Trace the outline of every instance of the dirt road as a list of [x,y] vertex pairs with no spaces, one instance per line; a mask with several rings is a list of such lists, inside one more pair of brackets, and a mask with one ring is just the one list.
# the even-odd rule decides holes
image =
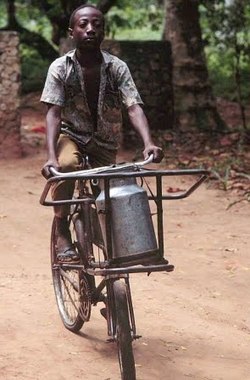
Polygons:
[[[134,349],[138,380],[250,380],[250,332],[249,301],[250,275],[249,246],[249,203],[241,203],[227,210],[227,205],[233,201],[231,195],[203,186],[187,200],[167,202],[165,212],[166,256],[176,268],[172,274],[153,274],[149,277],[143,274],[132,275],[132,288],[138,332],[144,337],[134,343]],[[1,315],[0,322],[0,380],[38,380],[42,379],[57,380],[85,379],[90,380],[119,380],[119,372],[115,347],[105,342],[106,336],[105,321],[100,315],[98,306],[93,308],[91,321],[83,326],[81,334],[75,335],[64,329],[57,313],[51,279],[49,257],[49,239],[52,210],[39,205],[39,197],[45,181],[40,177],[40,168],[46,155],[40,153],[17,161],[0,162],[1,180],[0,195],[1,199],[0,208],[1,251],[0,282]],[[183,182],[178,185],[184,188],[187,183]]]

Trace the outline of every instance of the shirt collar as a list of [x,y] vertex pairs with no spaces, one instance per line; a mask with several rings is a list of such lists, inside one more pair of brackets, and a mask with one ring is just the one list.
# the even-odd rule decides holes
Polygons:
[[[102,55],[103,59],[103,62],[106,68],[109,66],[112,60],[112,55],[105,51],[101,50]],[[70,51],[65,55],[74,61],[76,60],[76,49]]]

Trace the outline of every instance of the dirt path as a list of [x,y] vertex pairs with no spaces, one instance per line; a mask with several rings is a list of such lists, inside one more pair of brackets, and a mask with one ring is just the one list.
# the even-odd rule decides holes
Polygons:
[[[227,210],[227,206],[233,200],[228,194],[203,186],[187,200],[167,202],[165,212],[166,228],[166,257],[177,267],[173,273],[152,274],[149,278],[143,274],[132,276],[132,288],[138,331],[143,337],[134,344],[138,380],[187,380],[250,380],[250,345],[249,288],[250,284],[249,241],[249,203],[241,203]],[[59,380],[83,379],[92,380],[119,380],[119,372],[115,348],[106,342],[106,327],[97,307],[93,308],[91,321],[86,324],[79,335],[75,335],[64,329],[57,313],[51,279],[49,259],[49,233],[52,210],[39,206],[39,198],[44,182],[39,173],[45,154],[41,153],[18,161],[0,162],[1,180],[0,194],[1,200],[0,209],[1,251],[0,282],[1,315],[0,322],[0,380],[36,380],[40,379]],[[186,187],[186,182],[180,182],[179,187]]]

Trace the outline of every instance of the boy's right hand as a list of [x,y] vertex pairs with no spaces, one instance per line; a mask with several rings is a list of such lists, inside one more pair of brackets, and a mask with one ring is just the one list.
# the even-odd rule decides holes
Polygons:
[[45,164],[41,170],[41,174],[47,179],[49,179],[52,175],[50,171],[51,166],[52,167],[58,171],[60,170],[60,168],[59,164],[57,160],[49,159]]

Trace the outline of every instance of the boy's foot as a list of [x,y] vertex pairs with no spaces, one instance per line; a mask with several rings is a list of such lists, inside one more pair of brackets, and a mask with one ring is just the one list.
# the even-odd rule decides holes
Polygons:
[[67,262],[74,261],[78,261],[79,259],[79,255],[76,251],[73,244],[72,243],[71,234],[69,228],[69,224],[68,219],[67,217],[61,218],[55,217],[56,223],[56,247],[57,257],[59,261]]
[[61,262],[70,262],[75,261],[73,262],[78,262],[80,258],[78,252],[77,253],[73,245],[72,246],[67,248],[63,251],[59,252],[57,252],[57,259]]

